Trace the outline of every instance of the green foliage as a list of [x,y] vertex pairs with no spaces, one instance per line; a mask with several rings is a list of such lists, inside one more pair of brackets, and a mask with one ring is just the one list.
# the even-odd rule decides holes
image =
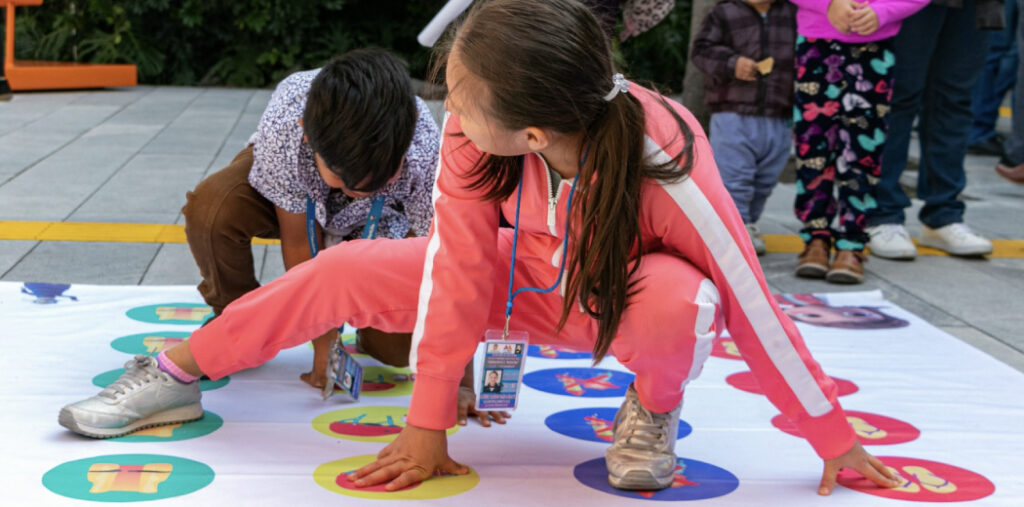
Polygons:
[[[295,70],[313,68],[332,56],[357,47],[373,46],[389,48],[407,59],[412,75],[423,79],[427,73],[431,51],[418,45],[414,37],[446,1],[440,0],[399,1],[390,0],[46,0],[42,6],[18,8],[16,54],[17,58],[101,63],[124,62],[137,64],[142,83],[157,84],[257,87],[270,86]],[[685,66],[690,1],[684,0],[660,26],[621,45],[631,75],[649,79],[668,89],[678,89]]]
[[678,93],[682,88],[682,84],[688,58],[688,46],[690,35],[691,0],[676,1],[675,7],[663,21],[648,31],[621,43],[619,49],[626,68],[631,78],[641,81],[648,80],[656,84],[662,92]]

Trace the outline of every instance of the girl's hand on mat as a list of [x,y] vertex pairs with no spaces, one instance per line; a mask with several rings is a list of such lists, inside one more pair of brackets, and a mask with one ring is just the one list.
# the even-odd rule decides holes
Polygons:
[[434,475],[463,475],[469,472],[468,468],[451,459],[447,451],[447,438],[444,430],[431,430],[408,425],[401,431],[396,439],[379,453],[376,461],[357,470],[350,475],[357,487],[367,487],[387,482],[385,489],[389,491],[395,491],[423,481]]
[[459,425],[465,426],[469,416],[477,417],[482,427],[490,427],[492,418],[497,424],[504,424],[511,416],[510,412],[500,411],[478,411],[476,408],[476,397],[472,387],[460,386],[458,397],[458,410],[457,421]]
[[824,470],[818,491],[819,495],[828,495],[833,491],[839,471],[844,468],[853,469],[879,486],[889,488],[898,486],[900,482],[895,474],[879,460],[865,451],[859,442],[855,442],[854,446],[841,456],[824,461]]

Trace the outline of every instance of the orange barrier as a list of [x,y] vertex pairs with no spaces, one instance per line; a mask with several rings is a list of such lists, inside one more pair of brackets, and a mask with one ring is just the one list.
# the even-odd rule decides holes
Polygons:
[[14,60],[15,6],[37,6],[42,4],[44,0],[0,0],[0,6],[6,9],[6,28],[4,66],[4,73],[10,87],[13,91],[117,87],[137,85],[137,66],[129,64],[93,64],[23,60]]

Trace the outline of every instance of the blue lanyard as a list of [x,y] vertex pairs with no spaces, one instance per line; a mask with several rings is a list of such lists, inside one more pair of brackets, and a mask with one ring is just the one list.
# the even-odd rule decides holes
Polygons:
[[[562,252],[558,275],[556,281],[552,286],[545,289],[534,287],[524,287],[513,291],[514,275],[518,237],[518,230],[523,181],[521,177],[517,190],[516,210],[513,237],[513,248],[511,256],[510,274],[505,316],[506,320],[503,333],[503,339],[508,337],[510,319],[515,296],[522,292],[550,293],[560,285],[564,272],[571,218],[571,207],[572,199],[578,180],[577,176],[573,181],[567,200],[566,209],[566,221],[562,248]],[[580,169],[585,162],[588,151],[580,163]]]
[[[378,194],[372,198],[371,207],[362,236],[363,239],[375,239],[384,206],[385,198],[384,194]],[[320,249],[316,235],[316,230],[315,205],[310,196],[307,196],[306,204],[307,232],[311,256],[315,257]]]

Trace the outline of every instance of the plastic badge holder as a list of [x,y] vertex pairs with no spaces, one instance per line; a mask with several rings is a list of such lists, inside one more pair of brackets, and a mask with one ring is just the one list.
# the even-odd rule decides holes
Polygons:
[[349,402],[358,401],[362,386],[363,378],[363,368],[344,348],[340,334],[338,339],[334,342],[330,351],[327,369],[327,381],[322,391],[322,396],[325,401],[336,394],[340,395],[339,400]]
[[507,339],[502,339],[503,330],[488,330],[485,334],[485,340],[478,349],[475,359],[477,380],[474,390],[477,398],[476,409],[487,411],[510,411],[516,409],[528,345],[528,333],[521,331],[510,331]]

